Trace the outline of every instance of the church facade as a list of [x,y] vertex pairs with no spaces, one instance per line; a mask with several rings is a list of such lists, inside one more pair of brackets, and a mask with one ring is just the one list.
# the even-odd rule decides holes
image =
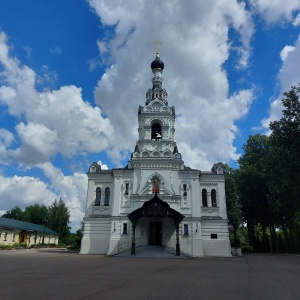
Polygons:
[[164,65],[157,52],[156,59],[152,62],[151,67],[153,73],[152,86],[147,92],[145,106],[138,107],[138,140],[127,166],[110,170],[102,170],[100,165],[93,163],[88,170],[88,186],[86,206],[84,221],[84,232],[81,245],[81,254],[102,254],[113,255],[126,251],[134,255],[136,247],[147,245],[163,245],[167,251],[176,255],[184,254],[196,257],[203,256],[231,256],[225,195],[225,181],[223,170],[214,165],[211,171],[202,171],[186,167],[174,139],[175,127],[175,108],[168,105],[168,94],[162,86]]

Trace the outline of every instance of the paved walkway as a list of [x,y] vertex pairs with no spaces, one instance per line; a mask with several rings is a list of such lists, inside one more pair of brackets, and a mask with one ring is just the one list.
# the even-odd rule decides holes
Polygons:
[[121,257],[133,257],[154,258],[189,258],[191,257],[183,253],[182,252],[180,256],[177,256],[173,253],[167,252],[165,247],[163,246],[141,246],[136,248],[136,254],[132,256],[130,251],[123,252],[114,256]]
[[187,259],[165,258],[115,257],[99,255],[82,255],[65,251],[65,252],[30,251],[0,251],[0,299],[11,300],[21,299],[26,300],[107,300],[121,299],[126,300],[144,299],[153,300],[219,300],[293,300],[299,299],[300,267],[300,256],[278,255],[246,255],[242,257],[224,258],[207,257]]

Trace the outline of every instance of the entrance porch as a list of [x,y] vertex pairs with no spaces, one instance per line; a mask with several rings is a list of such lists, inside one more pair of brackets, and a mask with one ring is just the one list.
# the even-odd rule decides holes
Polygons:
[[[136,254],[136,226],[138,225],[142,228],[147,232],[147,241],[145,241],[144,245],[160,246],[163,245],[167,246],[166,241],[167,234],[163,235],[163,231],[169,228],[169,232],[171,229],[170,227],[175,227],[176,237],[176,242],[175,249],[176,255],[180,256],[179,231],[179,223],[183,220],[184,216],[175,210],[171,208],[168,204],[160,199],[156,193],[154,197],[150,200],[144,203],[142,207],[134,211],[127,216],[132,223],[132,233],[131,254]],[[173,224],[169,224],[167,227],[168,222]]]

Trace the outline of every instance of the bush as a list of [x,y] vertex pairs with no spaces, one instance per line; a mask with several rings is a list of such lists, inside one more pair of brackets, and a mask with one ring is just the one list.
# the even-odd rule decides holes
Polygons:
[[27,244],[25,243],[21,243],[20,245],[19,243],[19,248],[27,248]]
[[243,246],[241,247],[242,253],[253,253],[253,249],[252,246],[248,245]]
[[66,248],[66,244],[60,241],[59,240],[58,247],[61,248]]
[[14,248],[10,245],[8,245],[0,244],[0,250],[11,250]]

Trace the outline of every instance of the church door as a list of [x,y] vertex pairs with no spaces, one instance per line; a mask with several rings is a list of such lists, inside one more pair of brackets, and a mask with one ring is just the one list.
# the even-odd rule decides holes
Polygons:
[[149,245],[161,245],[162,239],[162,222],[150,222],[149,239]]

